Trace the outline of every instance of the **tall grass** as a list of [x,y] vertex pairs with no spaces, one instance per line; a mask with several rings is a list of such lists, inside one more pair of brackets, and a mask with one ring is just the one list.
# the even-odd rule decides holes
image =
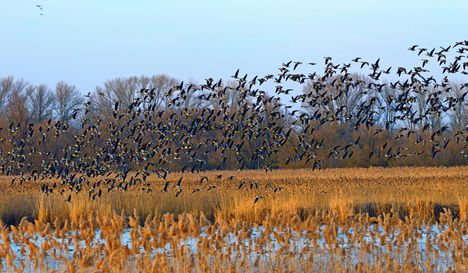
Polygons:
[[[128,216],[135,212],[142,219],[152,215],[170,213],[176,215],[187,213],[197,216],[202,213],[212,222],[218,216],[228,217],[260,223],[266,215],[284,213],[290,215],[299,215],[303,220],[318,210],[329,210],[337,212],[341,222],[358,213],[366,213],[372,216],[390,212],[392,208],[403,218],[411,213],[436,220],[444,208],[449,208],[456,218],[467,219],[468,167],[455,167],[451,168],[403,168],[337,169],[316,171],[304,170],[277,170],[267,173],[260,171],[188,173],[175,173],[168,176],[169,181],[174,182],[183,176],[182,193],[176,198],[176,187],[172,183],[168,192],[162,192],[164,181],[156,177],[148,178],[153,192],[148,193],[142,192],[142,186],[133,186],[126,192],[115,190],[108,193],[104,186],[101,199],[89,200],[86,186],[81,193],[72,193],[71,203],[65,203],[69,193],[60,194],[60,187],[51,194],[45,195],[39,192],[39,185],[34,183],[11,186],[8,178],[0,178],[0,218],[4,223],[17,225],[24,216],[31,221],[39,216],[47,222],[64,221],[94,212],[109,216],[114,212]],[[208,182],[199,183],[202,176],[208,176]],[[241,189],[237,189],[242,180],[246,182]],[[219,174],[224,175],[220,180],[215,177]],[[255,204],[255,196],[262,196]],[[227,179],[231,175],[235,175],[234,179]],[[40,183],[52,183],[51,180]],[[212,185],[216,188],[209,190]]]
[[142,220],[136,214],[127,218],[120,214],[103,215],[74,215],[80,218],[59,226],[39,221],[33,223],[23,219],[18,226],[0,228],[0,267],[3,272],[318,272],[466,272],[468,265],[466,246],[467,223],[453,218],[449,209],[440,215],[440,221],[435,227],[428,225],[425,218],[415,215],[404,221],[395,213],[387,213],[373,219],[362,214],[347,215],[347,222],[341,222],[339,213],[332,211],[317,211],[304,221],[298,216],[289,216],[285,214],[269,215],[258,226],[232,217],[226,218],[219,216],[213,224],[202,215],[181,214],[177,218],[173,214],[155,215]]
[[[167,178],[174,183],[183,175],[183,192],[176,198],[176,187],[171,186],[168,192],[161,192],[164,182],[156,177],[150,177],[152,192],[144,193],[139,185],[124,191],[104,191],[101,198],[89,200],[86,186],[81,193],[73,193],[70,202],[65,202],[69,193],[60,194],[60,187],[47,196],[38,191],[38,185],[33,183],[12,187],[6,177],[0,183],[0,268],[2,272],[332,272],[468,272],[468,266],[468,186],[468,167],[449,168],[415,168],[326,170],[315,172],[308,170],[283,170],[266,173],[259,171],[231,172],[211,172],[195,174],[172,174]],[[208,176],[208,182],[199,183],[202,176]],[[240,181],[246,181],[240,190]]]

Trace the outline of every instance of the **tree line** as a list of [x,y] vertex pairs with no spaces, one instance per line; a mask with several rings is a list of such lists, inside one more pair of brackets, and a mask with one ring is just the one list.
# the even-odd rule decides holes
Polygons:
[[[263,107],[261,113],[264,117],[262,132],[247,143],[243,142],[240,151],[247,159],[241,167],[233,157],[209,151],[204,158],[203,169],[261,168],[267,165],[271,168],[295,168],[310,167],[315,158],[322,158],[321,163],[327,167],[410,166],[439,165],[458,165],[467,163],[466,148],[466,131],[468,111],[462,84],[447,83],[450,87],[447,92],[425,88],[418,91],[410,101],[414,113],[419,113],[421,118],[416,122],[406,119],[394,119],[402,110],[397,108],[393,99],[400,92],[389,84],[382,86],[372,84],[372,79],[360,74],[352,74],[353,80],[358,83],[345,92],[331,84],[339,80],[339,76],[330,77],[319,87],[316,82],[310,81],[304,84],[300,94],[291,95],[291,100],[284,103],[267,93],[262,93]],[[59,137],[43,136],[49,138],[46,150],[61,154],[67,145],[73,145],[73,136],[82,129],[82,124],[85,120],[99,129],[101,139],[96,141],[96,146],[106,141],[106,135],[115,133],[108,125],[120,120],[128,108],[137,102],[141,110],[131,112],[135,115],[159,115],[161,121],[171,122],[171,115],[177,114],[177,119],[182,119],[185,113],[211,109],[223,111],[224,119],[242,111],[257,111],[253,109],[246,109],[235,82],[223,83],[216,87],[217,95],[203,92],[203,84],[185,83],[166,75],[155,75],[112,79],[85,95],[74,86],[60,81],[53,89],[45,85],[32,85],[21,79],[6,77],[0,79],[0,124],[2,140],[0,148],[5,152],[12,148],[6,128],[34,126],[38,128],[57,124],[67,127]],[[261,148],[266,144],[274,146],[276,134],[264,129],[272,124],[288,134],[290,142],[285,145],[279,145],[274,153],[268,152],[271,147]],[[361,111],[368,100],[373,100],[371,125],[353,128],[353,124],[360,124]],[[198,142],[205,142],[223,136],[224,127],[199,136]],[[188,154],[170,164],[176,170],[194,163]],[[437,104],[455,100],[446,111],[433,111],[434,105],[430,100],[438,93]],[[433,149],[434,132],[439,132],[436,138],[441,139],[439,146],[445,146],[433,157],[426,155]],[[358,140],[359,148],[345,153],[332,147],[343,147]],[[176,94],[176,87],[187,88],[188,92]],[[313,121],[301,124],[301,119],[306,117]],[[300,153],[308,154],[303,158],[291,157]],[[181,145],[174,142],[173,154]],[[27,161],[37,162],[36,154]],[[309,128],[316,128],[306,134],[308,139],[303,138]],[[151,98],[146,94],[144,90],[151,90]],[[259,151],[268,151],[259,157]],[[427,149],[426,153],[421,152],[421,147]],[[318,123],[311,126],[314,119]],[[232,127],[238,126],[232,121]]]

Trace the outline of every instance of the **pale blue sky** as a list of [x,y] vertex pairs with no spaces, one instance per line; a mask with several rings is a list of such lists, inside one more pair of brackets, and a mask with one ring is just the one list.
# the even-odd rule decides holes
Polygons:
[[[251,0],[221,1],[134,0],[130,1],[86,0],[75,1],[61,0],[0,0],[0,77],[10,75],[27,80],[35,84],[44,83],[53,86],[57,81],[64,80],[75,85],[84,92],[92,91],[95,86],[115,77],[165,73],[182,80],[202,80],[210,76],[216,78],[227,78],[239,67],[243,73],[260,74],[274,73],[280,64],[291,59],[323,62],[323,56],[332,56],[342,63],[358,55],[371,60],[381,57],[383,66],[411,64],[420,60],[406,50],[409,45],[416,43],[427,47],[444,46],[460,40],[468,39],[468,0],[432,1],[385,1],[381,0],[335,1],[255,1]],[[44,10],[40,11],[35,4],[43,4]]]

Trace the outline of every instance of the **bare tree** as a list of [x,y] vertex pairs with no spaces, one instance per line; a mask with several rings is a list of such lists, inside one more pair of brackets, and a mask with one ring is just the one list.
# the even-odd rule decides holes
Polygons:
[[464,130],[465,126],[467,126],[468,116],[468,109],[467,96],[465,92],[465,96],[460,85],[456,84],[452,84],[450,90],[450,96],[447,98],[450,103],[449,107],[451,111],[450,120],[450,125],[453,131],[460,130]]
[[303,87],[304,101],[302,106],[308,113],[313,115],[317,118],[322,118],[326,117],[335,119],[343,124],[351,120],[358,119],[359,103],[367,100],[369,91],[367,88],[367,83],[371,80],[363,75],[355,74],[351,74],[345,78],[341,75],[334,76],[329,78],[319,78],[309,82]]
[[18,90],[14,90],[10,95],[9,97],[8,104],[8,117],[11,122],[19,123],[24,124],[28,122],[29,121],[30,113],[28,110],[27,103],[27,95],[22,92],[23,91]]
[[61,81],[61,82],[57,83],[55,90],[54,97],[56,105],[55,110],[58,119],[62,122],[67,123],[71,121],[74,111],[82,105],[84,100],[78,89],[74,86]]
[[172,87],[178,83],[177,80],[166,75],[157,75],[150,77],[142,76],[138,77],[134,76],[126,78],[117,78],[112,80],[106,81],[102,87],[100,86],[96,87],[96,90],[93,95],[93,108],[103,117],[111,115],[114,106],[117,101],[120,103],[120,109],[130,105],[137,98],[142,98],[143,106],[144,108],[146,104],[156,105],[155,111],[167,106],[170,99],[168,92]]
[[0,114],[4,115],[8,112],[9,108],[9,103],[10,99],[13,94],[14,93],[18,93],[15,95],[21,94],[27,86],[28,85],[26,81],[22,80],[16,80],[12,77],[11,76],[0,79]]
[[0,113],[4,114],[6,110],[8,102],[9,96],[10,96],[14,80],[13,77],[8,77],[0,79]]
[[179,82],[176,79],[164,74],[160,74],[150,77],[149,87],[147,88],[154,89],[154,95],[153,102],[151,102],[157,105],[156,109],[159,110],[163,107],[166,107],[168,103],[168,98],[169,100],[170,96],[168,96],[168,91]]
[[382,88],[382,91],[377,93],[378,94],[377,98],[378,102],[378,113],[379,111],[381,121],[387,131],[392,132],[396,126],[395,121],[396,111],[396,107],[397,103],[396,103],[395,99],[397,95],[397,90],[387,85]]
[[30,111],[31,117],[33,122],[37,122],[38,123],[43,121],[52,117],[53,108],[54,104],[54,97],[52,93],[45,84],[40,85],[35,87],[31,86],[27,88],[28,90],[27,92],[30,104]]
[[419,115],[418,119],[420,130],[427,124],[429,125],[431,130],[437,130],[442,126],[443,122],[443,117],[440,115],[442,114],[440,110],[443,109],[441,92],[436,87],[431,85],[417,90],[415,99],[416,99],[417,110]]

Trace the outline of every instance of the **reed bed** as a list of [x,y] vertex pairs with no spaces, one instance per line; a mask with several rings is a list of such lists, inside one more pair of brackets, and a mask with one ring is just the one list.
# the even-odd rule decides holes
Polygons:
[[[60,185],[53,193],[45,195],[39,191],[40,183],[53,183],[58,181],[47,181],[11,186],[9,178],[3,178],[0,184],[0,266],[3,272],[468,272],[468,166],[451,168],[333,169],[316,171],[306,170],[241,171],[168,174],[171,182],[167,192],[162,192],[164,181],[157,177],[150,177],[144,186],[138,184],[127,189],[108,192],[102,187],[103,195],[95,200],[90,200],[86,190],[72,194],[71,202],[65,202],[68,192],[60,194]],[[177,195],[176,181],[182,176],[182,192]]]
[[215,222],[211,222],[202,215],[182,214],[176,218],[173,214],[157,215],[146,218],[143,225],[137,215],[126,218],[122,215],[100,216],[99,212],[81,216],[78,221],[67,222],[63,225],[23,220],[17,227],[0,228],[0,266],[4,272],[464,272],[468,269],[467,226],[465,221],[453,220],[450,210],[444,210],[436,224],[430,225],[427,220],[412,213],[403,221],[397,213],[388,213],[373,219],[362,214],[351,217],[346,223],[341,223],[338,213],[318,211],[305,220],[282,214],[267,216],[259,225],[233,218],[218,217]]
[[[94,211],[99,211],[110,216],[113,212],[122,213],[126,216],[132,215],[135,210],[142,220],[156,212],[161,215],[167,213],[177,214],[188,213],[196,216],[202,213],[213,222],[218,215],[259,223],[267,215],[273,213],[285,213],[299,216],[304,219],[317,210],[339,210],[341,215],[351,216],[357,213],[364,213],[375,216],[390,212],[391,207],[404,217],[413,209],[423,217],[436,220],[444,208],[450,209],[456,218],[460,217],[466,220],[468,212],[468,167],[453,167],[449,168],[409,168],[329,169],[317,171],[305,170],[276,170],[266,173],[262,171],[232,171],[193,173],[170,173],[167,178],[171,183],[167,192],[162,192],[164,181],[156,176],[149,177],[146,183],[142,183],[129,187],[127,191],[115,190],[109,192],[102,186],[102,196],[93,201],[89,199],[87,186],[79,193],[72,193],[70,204],[65,202],[69,193],[60,194],[60,186],[51,194],[46,195],[40,192],[40,183],[48,184],[60,181],[43,181],[11,185],[11,179],[6,177],[0,178],[0,218],[6,225],[17,225],[24,216],[30,221],[37,219],[41,210],[48,222],[58,221],[63,222],[78,215]],[[176,181],[182,176],[182,192],[176,197],[177,190]],[[208,180],[200,183],[201,178],[206,176]],[[262,197],[254,204],[256,195]],[[241,189],[238,188],[241,182],[245,182]],[[218,175],[223,175],[219,180]],[[151,192],[146,192],[149,187]]]

